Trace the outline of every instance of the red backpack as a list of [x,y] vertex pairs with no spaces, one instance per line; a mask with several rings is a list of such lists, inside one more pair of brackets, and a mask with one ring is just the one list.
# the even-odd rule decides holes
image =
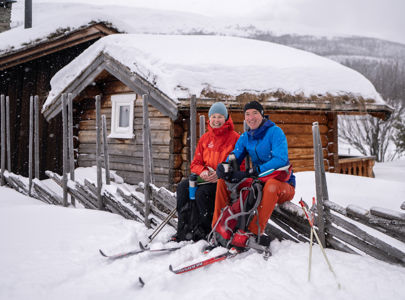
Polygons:
[[[234,246],[242,248],[246,247],[250,237],[252,237],[252,233],[247,233],[247,229],[254,216],[258,214],[257,209],[261,202],[262,198],[262,190],[265,182],[272,178],[285,182],[289,180],[292,172],[292,166],[288,165],[274,171],[268,175],[256,179],[252,178],[246,178],[239,182],[234,184],[226,182],[228,189],[231,193],[231,204],[222,209],[221,213],[208,238],[208,240],[213,242],[214,244],[229,248],[229,247]],[[261,230],[259,225],[259,233]]]

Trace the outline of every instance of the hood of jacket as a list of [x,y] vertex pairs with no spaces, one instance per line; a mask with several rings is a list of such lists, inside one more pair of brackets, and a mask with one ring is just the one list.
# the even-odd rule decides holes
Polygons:
[[226,134],[230,131],[233,131],[234,129],[234,125],[231,116],[229,116],[225,123],[219,128],[212,128],[210,125],[210,123],[208,119],[207,121],[207,125],[208,131],[216,136],[220,136]]

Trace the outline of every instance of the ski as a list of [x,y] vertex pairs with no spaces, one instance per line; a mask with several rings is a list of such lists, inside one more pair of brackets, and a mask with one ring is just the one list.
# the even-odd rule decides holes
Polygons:
[[138,249],[136,250],[129,251],[116,254],[112,255],[108,255],[104,253],[100,248],[99,250],[100,254],[104,257],[109,258],[107,259],[114,260],[119,259],[131,256],[141,253],[145,252],[145,250]]
[[217,262],[218,262],[231,258],[235,257],[236,255],[240,253],[235,248],[231,248],[231,249],[224,253],[198,262],[184,267],[179,269],[173,269],[172,265],[169,266],[169,270],[174,273],[176,274],[180,274],[195,270]]
[[100,249],[99,250],[99,251],[102,256],[107,258],[111,260],[114,260],[128,257],[148,251],[149,252],[155,253],[162,252],[172,252],[182,248],[182,246],[158,248],[159,249],[151,249],[139,242],[140,249],[137,249],[112,255],[108,255]]

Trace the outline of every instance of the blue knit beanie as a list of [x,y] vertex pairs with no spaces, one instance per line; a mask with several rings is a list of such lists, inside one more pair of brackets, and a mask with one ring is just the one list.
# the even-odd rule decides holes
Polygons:
[[210,118],[212,114],[218,113],[224,116],[226,120],[228,118],[228,114],[226,106],[221,102],[215,102],[210,108],[208,114],[208,115]]

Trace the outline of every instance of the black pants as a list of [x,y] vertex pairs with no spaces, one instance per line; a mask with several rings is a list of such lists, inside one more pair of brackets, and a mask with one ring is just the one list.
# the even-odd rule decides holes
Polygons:
[[[190,200],[189,195],[189,183],[188,179],[180,182],[177,188],[177,201],[178,223],[178,230],[177,234],[179,239],[198,240],[206,237],[211,230],[211,224],[215,205],[216,183],[210,183],[199,185],[196,191],[196,200]],[[192,237],[190,239],[190,232]],[[187,237],[185,236],[189,233]]]

